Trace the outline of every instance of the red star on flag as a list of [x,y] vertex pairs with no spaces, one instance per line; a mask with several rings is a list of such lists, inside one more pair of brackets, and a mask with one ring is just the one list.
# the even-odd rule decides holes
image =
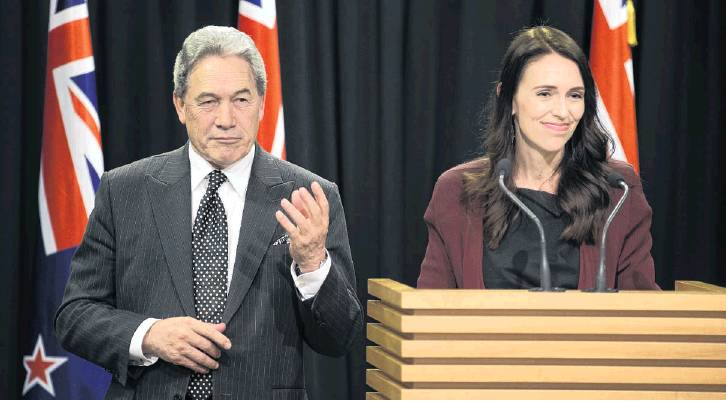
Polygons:
[[23,362],[26,372],[26,376],[22,393],[24,395],[37,384],[46,390],[51,396],[55,397],[54,389],[51,374],[55,370],[68,360],[66,357],[50,357],[46,356],[42,338],[39,334],[32,356],[23,356]]

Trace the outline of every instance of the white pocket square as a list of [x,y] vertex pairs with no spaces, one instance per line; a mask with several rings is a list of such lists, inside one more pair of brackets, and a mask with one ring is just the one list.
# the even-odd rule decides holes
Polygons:
[[290,239],[288,235],[289,234],[284,234],[284,235],[273,242],[272,246],[277,246],[283,244],[288,244],[290,243]]

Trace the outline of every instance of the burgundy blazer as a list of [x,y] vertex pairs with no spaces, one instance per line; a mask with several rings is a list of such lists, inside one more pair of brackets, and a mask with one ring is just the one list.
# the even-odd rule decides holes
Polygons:
[[[417,288],[464,288],[479,289],[484,288],[483,273],[483,215],[481,210],[470,210],[461,203],[463,176],[464,172],[482,169],[481,161],[472,161],[455,167],[443,173],[436,183],[431,200],[424,216],[428,229],[428,244],[418,280]],[[654,263],[650,253],[652,242],[650,231],[652,211],[644,195],[640,179],[628,164],[617,161],[610,161],[610,167],[621,174],[630,188],[630,194],[619,213],[611,223],[606,244],[606,270],[608,287],[623,289],[660,289],[655,282]],[[599,259],[599,245],[590,245],[583,243],[580,247],[580,269],[578,289],[594,287]],[[623,189],[610,188],[611,205],[608,214],[623,194]]]

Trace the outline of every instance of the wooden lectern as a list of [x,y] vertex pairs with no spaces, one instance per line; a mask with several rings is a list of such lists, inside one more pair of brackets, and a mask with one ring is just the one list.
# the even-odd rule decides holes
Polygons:
[[376,345],[367,346],[366,357],[372,369],[367,370],[366,383],[376,391],[367,393],[367,399],[715,399],[726,399],[726,288],[695,282],[676,282],[676,291],[623,291],[616,293],[585,293],[575,290],[559,293],[542,293],[518,290],[418,290],[388,279],[371,279],[368,283],[369,294],[378,300],[368,300],[367,313],[375,322],[367,324],[367,338]]

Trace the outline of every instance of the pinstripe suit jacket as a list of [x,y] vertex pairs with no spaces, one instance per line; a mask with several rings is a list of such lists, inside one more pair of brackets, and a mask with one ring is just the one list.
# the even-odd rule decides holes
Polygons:
[[[261,399],[306,398],[302,354],[302,340],[320,353],[336,356],[346,353],[363,325],[362,309],[355,294],[355,278],[342,205],[335,185],[297,166],[274,158],[257,146],[251,172],[241,224],[230,223],[230,228],[241,227],[233,276],[223,317],[233,347],[219,358],[220,368],[213,373],[213,397],[223,399],[254,398]],[[195,315],[192,280],[190,168],[187,145],[174,151],[144,159],[103,174],[84,238],[72,261],[70,277],[55,322],[56,335],[66,349],[107,369],[113,376],[106,398],[137,398],[178,399],[184,397],[191,371],[161,360],[148,367],[129,366],[129,345],[134,332],[144,319]],[[320,182],[330,202],[330,223],[326,246],[332,259],[332,267],[317,295],[306,302],[300,301],[289,271],[291,258],[287,244],[272,245],[284,232],[274,217],[281,198],[290,196],[293,189],[309,185],[314,180]]]

